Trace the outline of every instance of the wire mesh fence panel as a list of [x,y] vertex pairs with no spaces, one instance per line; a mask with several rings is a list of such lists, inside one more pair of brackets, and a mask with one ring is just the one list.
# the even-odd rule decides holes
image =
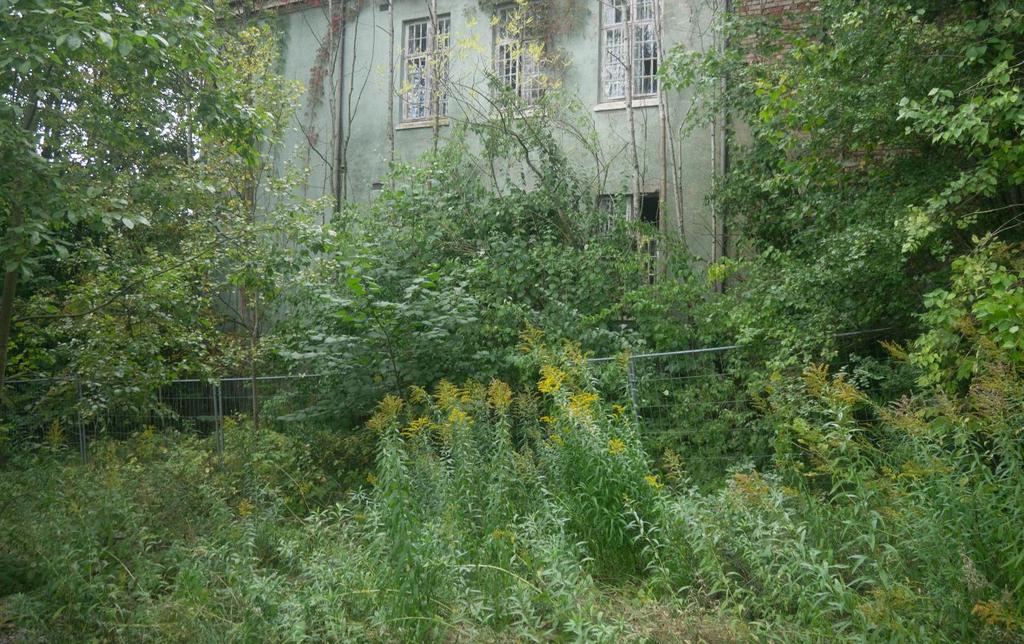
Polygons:
[[213,436],[218,450],[223,447],[223,420],[225,416],[247,421],[260,416],[268,422],[277,422],[296,416],[316,402],[319,389],[319,379],[307,376],[277,376],[252,379],[235,378],[217,382],[194,379],[178,380],[147,388],[130,383],[98,382],[67,378],[45,378],[8,381],[0,398],[0,447],[7,445],[13,447],[46,444],[65,444],[77,448],[86,459],[89,444],[101,439],[123,440],[145,431],[177,431],[204,436]]
[[220,382],[223,404],[223,414],[228,417],[243,418],[276,425],[284,425],[317,416],[324,386],[323,378],[318,375],[288,375],[247,378],[228,378]]
[[[768,351],[751,346],[725,346],[712,348],[591,360],[595,384],[605,395],[632,404],[647,452],[662,466],[678,468],[698,484],[719,479],[733,466],[751,464],[760,469],[770,466],[774,455],[775,428],[766,407],[766,398],[777,383],[797,383],[804,366],[813,360],[802,356],[790,361],[780,360],[778,350]],[[888,356],[878,341],[891,336],[884,330],[835,335],[824,346],[817,360],[839,371],[863,393],[881,400],[890,400],[894,393],[878,389],[880,383],[892,381],[888,369]]]
[[[329,396],[330,379],[322,374],[225,378],[218,381],[188,379],[150,386],[128,382],[93,382],[77,378],[31,379],[8,381],[0,398],[0,444],[65,444],[76,446],[85,458],[89,442],[99,439],[125,439],[143,431],[178,431],[213,437],[217,450],[224,449],[224,420],[260,423],[282,428],[294,423],[336,424],[345,407]],[[591,359],[592,384],[609,400],[621,401],[635,415],[645,444],[654,459],[670,458],[696,480],[722,475],[733,465],[747,462],[763,468],[772,460],[774,431],[764,413],[765,378],[780,376],[764,356],[780,354],[747,346],[727,346],[714,348]],[[891,334],[874,331],[835,335],[820,358],[845,371],[847,378],[863,392],[891,399],[893,393],[875,389],[894,380],[884,370],[885,353],[878,342]],[[799,376],[803,360],[792,360],[786,377]]]
[[147,419],[150,425],[158,429],[165,430],[170,429],[208,435],[217,430],[219,418],[217,399],[217,387],[215,383],[197,380],[179,380],[162,385],[154,393],[150,401],[151,405]]
[[760,359],[753,349],[731,347],[714,350],[657,355],[634,358],[636,410],[646,448],[657,459],[671,458],[697,481],[717,476],[734,464],[750,462],[762,468],[770,458],[770,442],[767,433],[757,432],[746,376]]

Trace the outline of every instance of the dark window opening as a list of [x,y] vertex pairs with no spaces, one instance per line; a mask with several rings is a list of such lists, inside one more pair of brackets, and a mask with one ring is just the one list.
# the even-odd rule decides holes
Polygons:
[[648,256],[646,260],[646,275],[648,283],[653,284],[656,278],[658,267],[658,241],[656,235],[660,228],[660,196],[658,192],[641,194],[640,205],[639,221],[653,227],[652,237],[644,239],[644,247]]
[[660,219],[660,197],[658,192],[642,194],[640,201],[640,221],[650,224],[658,228]]

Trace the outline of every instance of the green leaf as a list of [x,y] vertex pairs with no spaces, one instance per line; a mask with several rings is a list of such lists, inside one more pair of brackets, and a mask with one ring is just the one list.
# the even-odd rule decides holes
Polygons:
[[114,40],[112,36],[107,32],[102,30],[97,30],[97,36],[99,40],[103,45],[109,49],[113,49],[114,45]]

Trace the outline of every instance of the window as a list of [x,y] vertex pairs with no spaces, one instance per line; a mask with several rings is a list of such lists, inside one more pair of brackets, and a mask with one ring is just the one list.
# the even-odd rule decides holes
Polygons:
[[641,193],[640,200],[640,217],[634,216],[633,211],[632,195],[627,193],[617,194],[603,194],[598,196],[598,207],[600,212],[615,216],[620,216],[630,220],[638,220],[651,225],[656,229],[659,227],[660,215],[660,193],[656,191],[648,193]]
[[529,36],[532,17],[520,4],[499,8],[495,16],[494,51],[495,72],[500,82],[512,90],[527,103],[535,103],[543,94],[540,58],[542,49],[541,43]]
[[444,85],[447,80],[450,27],[450,16],[439,16],[436,21],[437,33],[434,33],[434,24],[429,18],[405,23],[402,98],[402,120],[411,121],[443,116],[447,113],[447,93]]
[[[641,194],[639,220],[653,227],[654,231],[658,231],[660,227],[660,198],[658,192]],[[658,268],[658,259],[659,253],[657,236],[652,236],[641,241],[647,252],[646,269],[648,283],[653,284],[656,279]]]
[[[645,263],[645,276],[648,282],[654,284],[657,275],[659,251],[656,233],[660,228],[660,214],[661,208],[659,192],[641,193],[639,203],[639,216],[634,215],[632,196],[628,194],[614,195],[600,195],[598,201],[598,209],[610,217],[621,216],[631,221],[637,220],[652,227],[651,236],[642,235],[636,240],[646,251],[648,257]],[[611,229],[612,223],[609,218],[604,227],[604,233]]]
[[[660,55],[657,36],[657,0],[602,0],[602,68],[601,72],[602,100],[621,100],[627,97],[627,69],[632,62],[632,93],[634,97],[649,97],[657,94],[659,89],[657,75]],[[628,49],[630,30],[632,34],[633,45],[631,58]]]

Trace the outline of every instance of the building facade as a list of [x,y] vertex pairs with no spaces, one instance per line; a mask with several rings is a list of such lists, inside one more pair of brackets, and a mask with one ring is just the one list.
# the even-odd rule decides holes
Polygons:
[[[608,203],[624,215],[657,223],[662,230],[681,233],[692,257],[712,262],[725,252],[723,226],[706,199],[716,173],[724,168],[723,140],[718,125],[685,132],[679,127],[693,103],[690,94],[661,87],[657,73],[662,56],[675,47],[698,52],[715,46],[715,3],[702,0],[375,0],[266,1],[261,7],[262,16],[274,11],[283,46],[283,75],[306,84],[303,104],[275,157],[278,164],[307,167],[306,196],[334,195],[341,202],[370,202],[386,180],[391,160],[411,163],[453,137],[467,135],[462,125],[494,118],[496,87],[505,87],[518,104],[514,118],[532,118],[531,105],[546,100],[545,121],[598,204]],[[515,164],[492,171],[495,185],[530,180]],[[467,147],[480,145],[468,135]]]

